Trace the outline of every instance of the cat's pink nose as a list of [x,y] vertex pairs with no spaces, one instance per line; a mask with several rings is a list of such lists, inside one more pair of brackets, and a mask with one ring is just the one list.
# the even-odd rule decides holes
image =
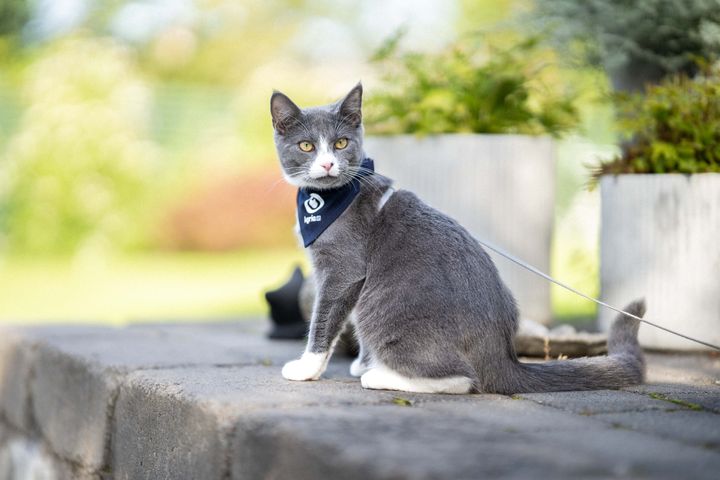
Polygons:
[[334,166],[334,162],[330,161],[328,161],[320,163],[320,166],[326,170],[328,173],[333,166]]

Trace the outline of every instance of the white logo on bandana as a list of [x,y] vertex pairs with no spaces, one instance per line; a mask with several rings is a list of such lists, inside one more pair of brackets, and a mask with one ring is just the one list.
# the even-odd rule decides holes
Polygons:
[[321,209],[324,205],[324,200],[319,195],[315,193],[311,193],[309,198],[304,202],[305,209],[308,214],[312,214],[316,212]]

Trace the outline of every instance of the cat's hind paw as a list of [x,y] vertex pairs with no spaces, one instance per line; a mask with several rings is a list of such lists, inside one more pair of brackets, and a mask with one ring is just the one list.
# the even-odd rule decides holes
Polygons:
[[386,367],[380,366],[368,370],[361,378],[361,383],[362,387],[367,389],[394,390],[421,393],[465,394],[470,392],[472,388],[472,379],[461,376],[455,376],[439,378],[406,377]]
[[285,379],[293,381],[302,381],[317,380],[325,370],[326,360],[327,355],[307,352],[299,359],[288,362],[282,367],[282,375]]
[[350,367],[350,375],[354,377],[360,377],[369,370],[369,366],[363,363],[360,357],[357,357],[352,363]]

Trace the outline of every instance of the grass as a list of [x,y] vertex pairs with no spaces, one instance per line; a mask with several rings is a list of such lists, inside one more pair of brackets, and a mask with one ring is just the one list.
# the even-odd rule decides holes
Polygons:
[[690,402],[682,400],[671,398],[659,393],[651,392],[648,396],[653,399],[665,401],[696,411],[703,411],[703,406]]
[[107,259],[78,260],[44,259],[4,259],[0,265],[0,324],[26,324],[59,322],[121,324],[143,321],[181,320],[227,316],[261,315],[267,312],[262,292],[282,284],[289,275],[294,264],[304,262],[303,252],[298,249],[251,251],[230,254],[184,253],[151,253]]
[[393,397],[391,401],[394,404],[400,406],[404,406],[406,407],[413,406],[413,402],[412,401],[402,397]]
[[[197,253],[149,253],[110,258],[77,259],[37,258],[0,258],[0,324],[83,323],[97,323],[119,325],[138,322],[176,321],[223,317],[255,316],[266,315],[267,309],[262,292],[281,285],[288,277],[294,265],[301,264],[305,272],[309,271],[303,251],[296,249],[246,251],[227,254]],[[562,291],[553,289],[553,304],[556,317],[565,321],[594,315],[594,306]],[[596,266],[592,266],[586,271],[573,269],[569,261],[554,261],[553,274],[594,294]],[[561,240],[555,248],[555,260],[574,249]]]
[[[0,324],[93,323],[119,325],[139,322],[178,321],[224,317],[261,316],[267,313],[263,292],[281,285],[288,277],[294,265],[301,264],[305,273],[309,270],[303,252],[299,249],[257,250],[226,254],[198,253],[149,253],[110,258],[78,259],[0,258]],[[587,304],[553,294],[556,316],[560,318],[577,317],[591,314]],[[567,263],[562,262],[555,271],[559,278],[574,280],[573,272],[566,269]]]

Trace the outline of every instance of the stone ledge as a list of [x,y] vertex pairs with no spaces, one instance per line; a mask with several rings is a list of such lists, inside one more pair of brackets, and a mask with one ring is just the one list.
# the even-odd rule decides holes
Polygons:
[[[521,478],[541,475],[561,478],[643,476],[713,478],[720,466],[720,418],[714,407],[720,403],[717,360],[707,357],[649,356],[650,379],[663,382],[621,391],[521,395],[512,398],[498,395],[445,396],[362,390],[357,379],[347,376],[349,359],[334,360],[322,381],[305,383],[287,382],[279,374],[280,365],[303,351],[301,342],[270,342],[263,337],[263,322],[212,325],[157,325],[118,329],[99,327],[48,327],[0,330],[0,478],[11,478],[11,468],[52,468],[57,478],[200,478],[204,479],[311,478],[383,479],[396,478]],[[696,407],[683,398],[703,400]],[[656,393],[676,402],[652,397]]]

